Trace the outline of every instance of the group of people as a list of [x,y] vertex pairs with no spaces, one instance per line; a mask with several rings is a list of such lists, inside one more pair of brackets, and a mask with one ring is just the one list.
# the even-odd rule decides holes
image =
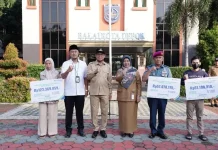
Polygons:
[[[65,124],[66,132],[65,137],[70,138],[72,131],[72,118],[74,107],[74,105],[76,110],[77,130],[77,134],[82,137],[85,136],[84,128],[83,111],[85,98],[89,93],[90,97],[91,119],[94,127],[92,135],[92,138],[96,138],[100,134],[103,138],[107,138],[106,132],[109,101],[112,97],[112,73],[110,66],[104,61],[105,53],[103,49],[98,48],[96,51],[96,61],[90,62],[88,67],[84,61],[79,60],[79,55],[80,51],[77,45],[71,45],[69,48],[70,59],[64,62],[61,68],[61,75],[55,69],[53,60],[50,58],[45,59],[45,70],[40,73],[40,79],[45,80],[61,78],[65,80],[65,110],[66,108]],[[153,54],[154,64],[147,66],[142,77],[140,75],[137,69],[132,66],[131,56],[124,55],[122,61],[122,67],[117,71],[116,80],[118,82],[117,97],[119,112],[119,129],[122,137],[129,136],[131,139],[137,129],[137,116],[138,104],[141,100],[142,88],[142,82],[149,82],[149,76],[155,76],[159,77],[172,78],[171,70],[168,66],[163,65],[163,52],[159,51]],[[57,111],[58,100],[53,101],[39,103],[39,115],[38,134],[41,138],[47,135],[52,137],[58,134]],[[150,107],[150,125],[151,133],[149,134],[149,138],[154,138],[158,136],[163,139],[168,139],[167,135],[164,133],[165,121],[165,112],[167,104],[167,99],[151,98],[147,98],[149,109]],[[194,100],[190,101],[187,101],[186,107],[187,121],[187,133],[186,138],[190,140],[192,139],[192,123],[194,110],[196,110],[197,124],[199,131],[199,138],[204,141],[207,141],[207,137],[204,134],[203,118],[204,100]],[[201,62],[199,57],[196,56],[191,59],[192,69],[185,72],[184,73],[181,84],[184,85],[184,80],[196,78],[208,77],[208,74],[200,69]],[[218,76],[218,57],[215,61],[215,66],[211,67],[209,71],[209,76]],[[101,109],[101,125],[98,124],[98,116],[99,104]],[[156,126],[156,116],[158,112],[158,126]]]

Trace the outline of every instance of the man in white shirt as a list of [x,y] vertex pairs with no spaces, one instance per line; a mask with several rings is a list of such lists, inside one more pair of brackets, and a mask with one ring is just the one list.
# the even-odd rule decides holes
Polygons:
[[79,55],[79,49],[76,45],[72,45],[69,47],[70,55],[70,59],[64,62],[61,69],[61,75],[64,80],[65,78],[65,106],[66,112],[65,121],[66,133],[65,137],[69,139],[72,133],[72,119],[74,104],[75,106],[76,112],[76,116],[78,127],[77,126],[78,131],[78,135],[82,136],[86,136],[83,130],[84,128],[83,115],[83,111],[85,98],[88,94],[88,83],[86,78],[87,72],[87,66],[85,62],[78,59]]

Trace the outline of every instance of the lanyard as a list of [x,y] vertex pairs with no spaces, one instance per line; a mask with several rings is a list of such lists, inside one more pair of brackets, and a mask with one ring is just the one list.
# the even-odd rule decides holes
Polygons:
[[[75,69],[75,76],[78,76],[79,63],[79,62],[75,64],[73,64],[73,65]],[[78,64],[78,65],[77,66],[77,64]]]

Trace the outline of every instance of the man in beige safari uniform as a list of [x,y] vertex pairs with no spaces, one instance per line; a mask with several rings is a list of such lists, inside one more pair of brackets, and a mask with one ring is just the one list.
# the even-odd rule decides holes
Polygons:
[[[97,49],[96,52],[96,61],[89,63],[87,71],[87,78],[90,84],[90,88],[89,90],[90,96],[91,112],[92,122],[94,126],[94,131],[92,135],[92,138],[96,138],[98,134],[100,128],[100,134],[103,138],[107,138],[106,129],[107,123],[107,119],[109,104],[109,99],[111,99],[112,91],[112,76],[109,64],[107,64],[104,60],[105,56],[105,52],[101,49]],[[99,127],[98,122],[98,116],[99,104],[100,102],[101,112],[101,127]]]

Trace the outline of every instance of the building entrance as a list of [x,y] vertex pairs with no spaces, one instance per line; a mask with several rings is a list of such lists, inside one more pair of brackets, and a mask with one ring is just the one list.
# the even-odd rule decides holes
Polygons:
[[[112,57],[112,75],[115,76],[118,69],[120,69],[122,66],[122,61],[123,55],[119,54],[113,54]],[[87,62],[89,63],[96,60],[95,55],[96,54],[87,54]],[[135,67],[137,67],[136,60],[136,54],[126,54],[131,56],[132,65]],[[105,60],[105,62],[109,63],[109,57],[110,56],[106,55]]]

